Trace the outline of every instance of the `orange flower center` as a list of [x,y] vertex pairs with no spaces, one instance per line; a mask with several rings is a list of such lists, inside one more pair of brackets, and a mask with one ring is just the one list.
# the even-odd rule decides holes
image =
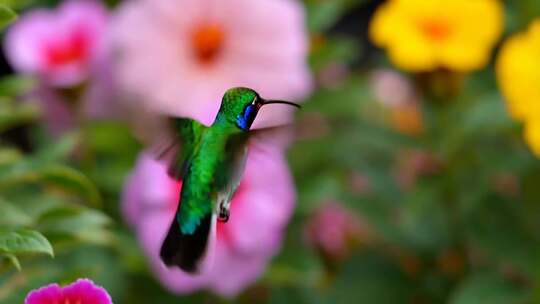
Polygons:
[[427,38],[433,41],[441,41],[446,39],[450,36],[451,32],[451,28],[448,22],[438,19],[430,19],[420,22],[420,26],[421,30]]
[[214,24],[204,24],[197,27],[192,33],[192,44],[195,57],[202,63],[208,64],[214,62],[221,52],[223,48],[224,40],[224,32],[222,27],[218,25]]

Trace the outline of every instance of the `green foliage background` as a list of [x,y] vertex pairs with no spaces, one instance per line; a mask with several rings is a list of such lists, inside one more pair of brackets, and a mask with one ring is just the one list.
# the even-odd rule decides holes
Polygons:
[[[0,78],[0,256],[0,303],[20,303],[29,290],[51,282],[68,283],[81,276],[93,278],[108,289],[117,303],[450,303],[454,304],[497,303],[540,303],[540,161],[531,154],[522,139],[520,126],[509,118],[495,81],[492,65],[463,79],[463,87],[452,96],[442,98],[428,88],[421,91],[421,109],[425,132],[412,136],[396,132],[379,118],[385,113],[369,88],[368,73],[374,67],[390,67],[383,54],[372,50],[356,36],[336,30],[336,25],[352,11],[373,6],[370,0],[305,0],[310,32],[320,42],[312,51],[310,62],[316,76],[322,75],[329,66],[337,64],[346,67],[348,74],[331,86],[320,85],[297,116],[299,128],[324,126],[324,132],[300,139],[290,148],[289,159],[299,193],[297,206],[282,252],[274,259],[263,277],[235,300],[225,300],[206,292],[181,297],[169,294],[154,280],[136,241],[119,216],[118,203],[124,179],[131,169],[141,147],[124,123],[112,121],[91,121],[60,138],[51,137],[40,123],[39,108],[18,102],[17,98],[36,86],[32,79],[11,75]],[[370,225],[376,237],[361,243],[336,269],[328,269],[316,252],[303,241],[303,226],[316,207],[329,200],[342,202]],[[400,161],[405,151],[422,151],[437,160],[437,170],[419,174],[410,187],[403,188],[395,180]],[[533,0],[507,2],[507,34],[524,29],[530,20],[540,14],[540,3]],[[0,27],[16,19],[16,13],[37,5],[53,5],[58,1],[20,0],[1,0],[0,5]],[[369,191],[354,191],[349,178],[358,173],[370,180]],[[516,192],[495,185],[500,176],[516,181]],[[358,20],[359,29],[366,21]]]

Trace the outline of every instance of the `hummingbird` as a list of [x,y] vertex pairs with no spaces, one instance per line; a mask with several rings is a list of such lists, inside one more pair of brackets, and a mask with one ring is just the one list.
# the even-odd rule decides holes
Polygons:
[[298,104],[280,100],[265,100],[253,89],[241,87],[227,89],[222,99],[220,108],[212,125],[208,127],[195,120],[184,118],[171,118],[170,125],[173,137],[173,144],[168,145],[158,157],[169,155],[168,173],[173,179],[183,180],[177,210],[161,247],[160,256],[166,267],[177,267],[188,273],[196,273],[201,270],[203,261],[215,236],[216,221],[227,222],[230,216],[230,204],[242,176],[248,152],[248,139],[256,134],[265,130],[249,130],[262,107],[272,104],[283,104],[300,108]]

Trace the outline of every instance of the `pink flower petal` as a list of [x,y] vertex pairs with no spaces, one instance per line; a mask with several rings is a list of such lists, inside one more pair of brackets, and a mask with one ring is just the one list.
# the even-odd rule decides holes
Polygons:
[[[143,154],[139,159],[136,165],[136,169],[128,178],[125,184],[123,194],[122,203],[123,215],[127,222],[131,225],[135,225],[143,215],[151,210],[155,210],[168,209],[171,201],[176,201],[178,196],[174,189],[180,189],[178,185],[167,176],[165,165],[155,160],[149,155]],[[144,188],[140,187],[144,184]]]
[[[116,71],[119,84],[125,91],[140,97],[140,101],[165,114],[194,118],[207,125],[212,122],[218,110],[223,93],[233,86],[249,86],[260,92],[265,98],[297,100],[306,96],[311,89],[311,76],[306,62],[308,37],[304,24],[303,8],[294,0],[181,0],[135,0],[127,2],[121,6],[112,23],[112,33],[108,45],[118,56]],[[224,41],[219,54],[211,63],[201,64],[194,55],[191,32],[204,24],[215,24],[224,31]],[[291,109],[275,106],[264,110],[256,120],[254,128],[281,124],[291,120]],[[136,34],[132,30],[134,26],[138,27]]]

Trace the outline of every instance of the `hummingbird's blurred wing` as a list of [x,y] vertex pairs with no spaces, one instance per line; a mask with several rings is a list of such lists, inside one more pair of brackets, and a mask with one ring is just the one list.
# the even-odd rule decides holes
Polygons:
[[185,169],[187,165],[186,162],[192,154],[195,147],[200,141],[202,134],[207,128],[206,126],[192,119],[182,118],[171,117],[165,118],[166,126],[164,129],[165,136],[160,138],[154,146],[154,153],[158,159],[165,160],[168,166],[168,173],[173,179],[180,180],[182,177]]
[[285,124],[281,125],[258,129],[252,130],[249,133],[249,144],[250,148],[260,150],[273,150],[277,149],[283,151],[295,140],[297,133],[297,124]]

